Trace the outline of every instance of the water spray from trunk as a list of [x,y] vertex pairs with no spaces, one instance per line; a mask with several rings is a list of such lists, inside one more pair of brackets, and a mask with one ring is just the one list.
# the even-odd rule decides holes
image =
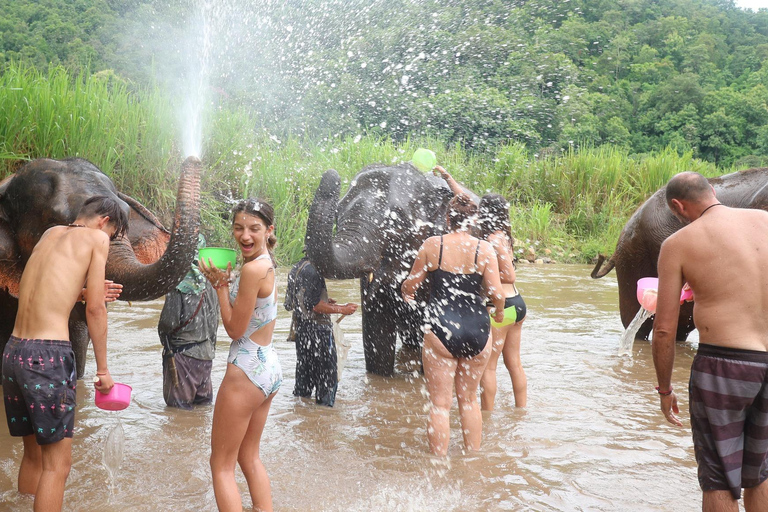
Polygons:
[[202,152],[202,134],[205,117],[205,110],[210,81],[210,74],[213,34],[213,3],[202,0],[199,4],[199,13],[191,19],[190,30],[200,30],[192,35],[193,47],[188,49],[187,62],[189,67],[187,75],[186,93],[184,98],[180,119],[182,130],[183,155],[200,157]]

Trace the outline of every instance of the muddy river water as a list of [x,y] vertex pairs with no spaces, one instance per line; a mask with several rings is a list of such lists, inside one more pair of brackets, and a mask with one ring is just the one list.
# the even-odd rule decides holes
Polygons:
[[[587,265],[521,266],[517,282],[530,311],[524,325],[521,354],[529,385],[527,410],[514,409],[510,379],[500,361],[496,411],[484,415],[483,444],[479,453],[463,454],[455,402],[451,417],[451,444],[448,460],[431,457],[427,448],[425,386],[421,375],[401,372],[388,379],[365,374],[359,314],[341,322],[351,346],[334,409],[316,407],[312,401],[293,398],[295,345],[285,341],[291,316],[281,306],[274,339],[286,379],[273,403],[262,442],[262,458],[270,475],[276,511],[454,511],[551,510],[650,511],[697,510],[701,505],[688,418],[687,380],[698,337],[678,346],[673,381],[680,395],[684,429],[668,425],[659,411],[651,352],[648,342],[635,341],[632,357],[617,357],[618,342],[623,330],[618,313],[615,275],[592,281]],[[115,303],[109,307],[109,365],[115,379],[133,386],[133,404],[121,413],[95,408],[93,387],[87,384],[96,368],[90,351],[86,379],[78,383],[78,407],[72,471],[66,488],[65,511],[209,511],[216,510],[208,464],[212,406],[183,411],[166,407],[163,401],[160,348],[156,327],[163,299],[144,303]],[[0,510],[31,510],[32,500],[15,493],[16,476],[22,451],[20,441],[9,437],[3,413],[0,428]],[[125,432],[123,463],[111,487],[102,459],[105,439],[119,420]],[[357,281],[328,282],[330,294],[340,302],[359,301]],[[229,340],[220,326],[213,379],[216,390],[225,370]],[[250,505],[244,478],[237,472],[246,507]],[[280,303],[287,269],[280,269]]]

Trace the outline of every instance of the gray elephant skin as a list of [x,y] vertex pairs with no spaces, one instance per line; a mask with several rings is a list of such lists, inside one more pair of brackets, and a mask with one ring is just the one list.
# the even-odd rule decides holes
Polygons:
[[[637,280],[643,277],[658,277],[657,264],[661,243],[684,225],[668,209],[664,186],[638,208],[627,222],[620,236],[614,253],[606,262],[604,256],[600,255],[597,263],[591,274],[592,278],[601,278],[615,267],[617,276],[621,320],[626,329],[641,307],[636,297]],[[723,204],[732,207],[768,210],[768,168],[746,170],[710,179],[710,184],[714,187],[717,199]],[[677,340],[684,340],[695,327],[693,320],[693,303],[686,303],[681,306],[677,334]],[[640,339],[648,339],[652,329],[652,319],[648,319],[641,327],[636,336]],[[727,254],[723,253],[722,265],[728,265]]]
[[[370,165],[356,175],[344,197],[340,201],[341,180],[336,170],[328,170],[322,177],[309,212],[305,245],[307,255],[322,275],[329,279],[344,279],[359,278],[360,282],[364,351],[367,371],[379,375],[391,375],[394,370],[396,341],[398,337],[406,348],[419,348],[422,340],[423,306],[428,286],[422,287],[415,304],[406,304],[401,297],[400,286],[409,272],[421,244],[427,238],[444,232],[447,206],[453,194],[442,178],[420,172],[408,162],[396,166]],[[477,202],[477,195],[467,190],[468,194]]]
[[[73,222],[83,203],[91,196],[105,195],[117,200],[129,216],[128,235],[111,243],[106,269],[106,277],[124,286],[120,300],[135,301],[149,300],[162,296],[175,287],[188,270],[196,247],[199,228],[200,186],[201,163],[196,157],[188,157],[182,165],[172,231],[168,231],[155,216],[136,200],[117,191],[112,181],[93,164],[80,158],[62,160],[40,159],[29,162],[0,184],[0,354],[13,329],[18,303],[18,286],[24,267],[36,243],[49,227]],[[78,302],[70,315],[70,338],[76,358],[78,378],[83,378],[89,337],[85,320],[85,307]]]

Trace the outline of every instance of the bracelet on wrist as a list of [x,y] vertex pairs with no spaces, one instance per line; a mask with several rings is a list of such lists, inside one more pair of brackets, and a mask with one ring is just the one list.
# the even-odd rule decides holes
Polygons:
[[660,390],[660,388],[661,387],[657,386],[655,388],[659,395],[663,396],[667,396],[672,394],[673,390],[674,389],[670,386],[669,390],[665,391]]
[[108,374],[109,372],[108,370],[104,372],[99,373],[101,372],[96,372],[96,375],[99,376],[103,376]]
[[222,283],[220,283],[212,286],[216,290],[218,290],[224,287],[227,287],[229,283],[227,282],[229,281],[225,281]]

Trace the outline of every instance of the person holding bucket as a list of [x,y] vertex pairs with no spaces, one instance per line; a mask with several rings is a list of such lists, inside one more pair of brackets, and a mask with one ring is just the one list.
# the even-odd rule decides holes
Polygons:
[[124,235],[128,227],[128,218],[115,200],[105,196],[94,196],[85,201],[75,221],[69,225],[51,227],[42,236],[30,255],[20,281],[18,308],[13,332],[4,350],[2,361],[3,392],[10,435],[23,437],[24,450],[18,477],[18,492],[35,495],[34,510],[61,511],[66,483],[71,467],[71,454],[76,402],[76,373],[74,355],[69,338],[69,318],[75,303],[80,300],[85,286],[86,318],[95,356],[97,381],[94,385],[99,392],[108,393],[114,384],[107,366],[107,311],[105,303],[110,298],[105,289],[105,267],[111,240]]
[[223,325],[232,339],[226,372],[215,401],[211,439],[211,464],[214,492],[218,508],[223,511],[242,510],[242,501],[235,478],[235,466],[238,462],[247,482],[254,509],[268,511],[273,510],[269,478],[259,455],[260,442],[271,404],[282,382],[282,371],[272,340],[277,314],[277,294],[274,263],[272,252],[276,244],[273,207],[263,200],[250,199],[237,203],[232,212],[232,232],[241,252],[243,263],[238,274],[233,280],[231,264],[225,269],[216,268],[211,261],[200,260],[200,269],[217,292]]

